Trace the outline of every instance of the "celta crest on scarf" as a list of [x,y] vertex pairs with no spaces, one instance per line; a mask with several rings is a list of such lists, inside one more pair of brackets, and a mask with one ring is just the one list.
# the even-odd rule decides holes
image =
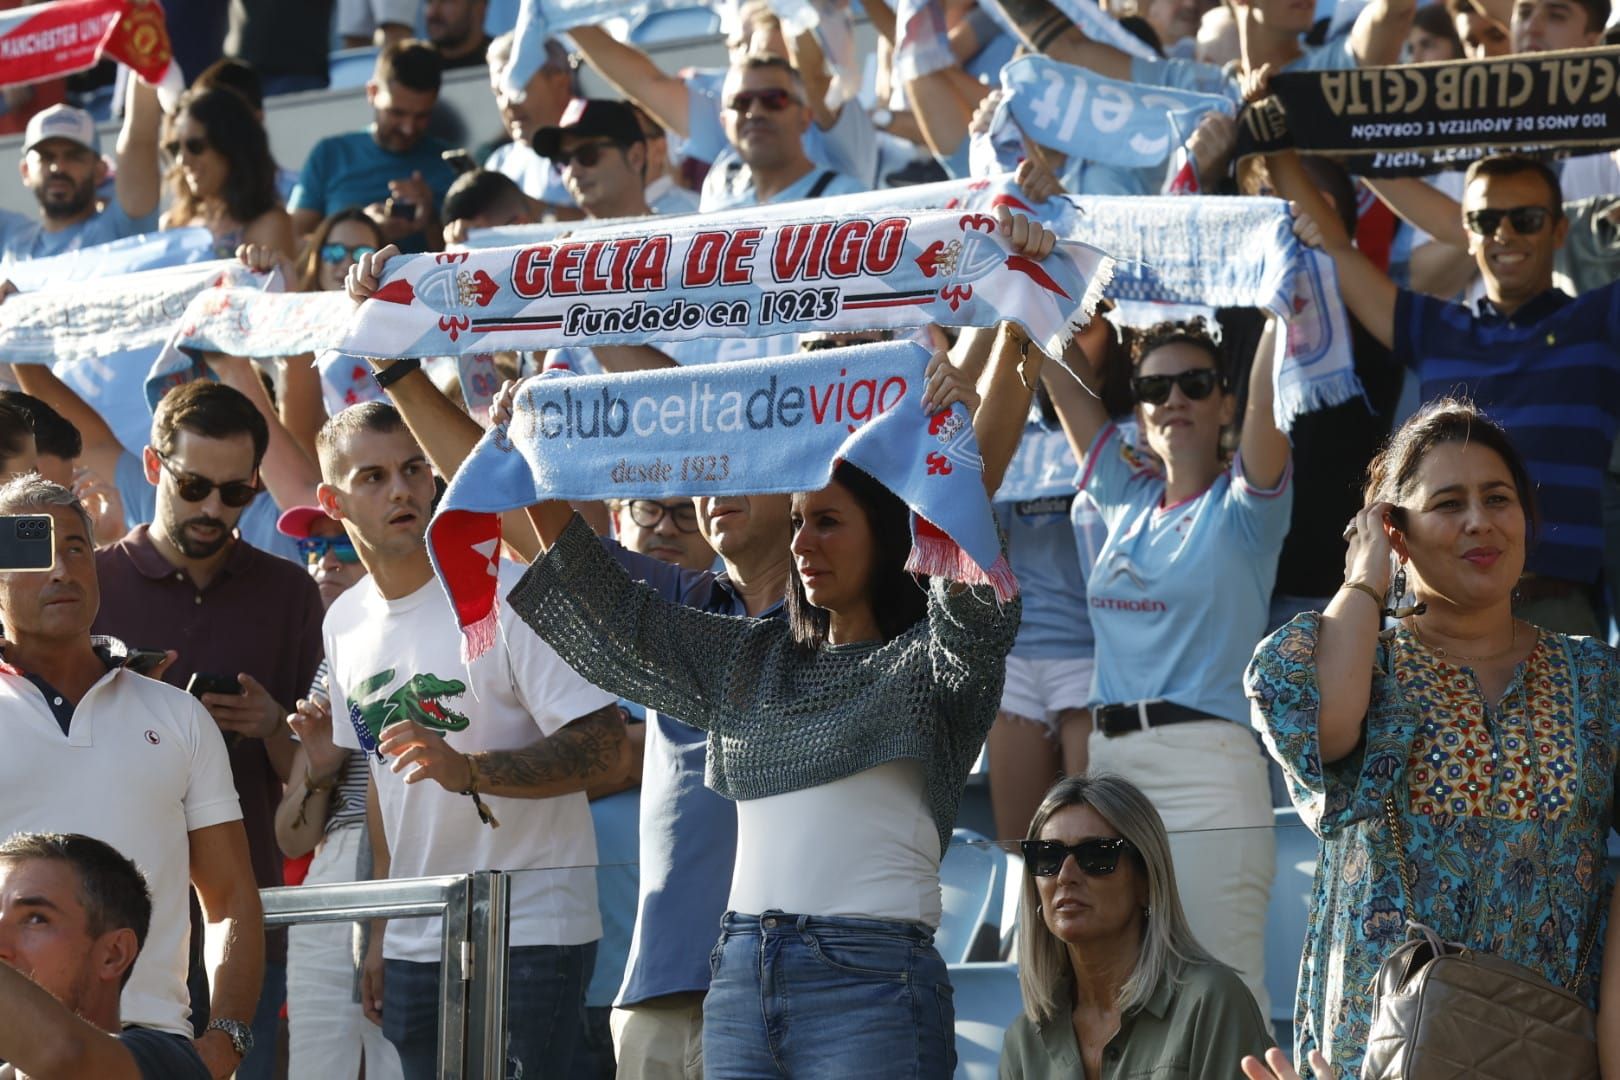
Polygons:
[[981,212],[891,212],[832,218],[807,205],[794,221],[755,215],[750,210],[668,223],[651,217],[614,231],[521,247],[432,254],[392,261],[378,289],[359,309],[341,349],[352,354],[382,357],[416,357],[513,350],[901,327],[927,324],[988,327],[1005,320],[1017,322],[1048,355],[1059,355],[1076,329],[1084,326],[1107,284],[1112,260],[1102,251],[1062,234],[1053,253],[1038,262],[1010,249],[993,216]]
[[1505,149],[1544,158],[1620,147],[1620,47],[1336,71],[1279,73],[1271,79],[1272,96],[1242,111],[1238,156],[1295,146],[1303,153],[1332,154],[1352,173],[1365,176],[1409,176],[1465,168],[1474,160]]
[[1233,113],[1233,105],[1226,97],[1120,81],[1038,55],[1020,57],[1003,67],[1001,74],[1004,103],[1024,135],[1035,142],[1074,157],[1125,168],[1146,168],[1162,164],[1173,149],[1185,143],[1203,116],[1211,112]]
[[106,56],[127,65],[147,83],[176,92],[184,87],[174,63],[162,7],[156,0],[56,0],[0,13],[0,85],[26,84],[66,76],[93,67]]
[[839,460],[864,470],[902,500],[913,511],[913,546],[907,570],[993,588],[1000,599],[1016,595],[1017,585],[1001,551],[983,484],[982,463],[968,412],[960,403],[930,417],[921,405],[928,350],[909,342],[862,346],[790,357],[601,376],[550,374],[531,380],[519,392],[509,426],[488,432],[457,472],[427,533],[430,556],[453,605],[469,656],[478,656],[496,640],[500,513],[544,501],[797,492],[822,488]]

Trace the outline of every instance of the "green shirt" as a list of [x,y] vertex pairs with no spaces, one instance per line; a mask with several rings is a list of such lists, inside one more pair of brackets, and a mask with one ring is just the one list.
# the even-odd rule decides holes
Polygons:
[[[1246,1055],[1261,1055],[1275,1043],[1270,1028],[1240,977],[1227,966],[1212,962],[1186,965],[1179,984],[1165,977],[1144,1006],[1122,1017],[1120,1029],[1103,1050],[1101,1080],[1237,1078],[1241,1080],[1240,1060]],[[1084,1080],[1079,1043],[1068,1013],[1040,1026],[1021,1013],[1006,1034],[1000,1064],[1000,1080]]]

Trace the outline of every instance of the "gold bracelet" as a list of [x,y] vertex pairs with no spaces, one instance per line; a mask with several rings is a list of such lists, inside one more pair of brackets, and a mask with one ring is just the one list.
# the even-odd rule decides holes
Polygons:
[[310,774],[306,773],[304,784],[307,792],[316,793],[330,791],[335,787],[338,780],[338,774],[335,773],[323,781],[317,782],[312,779]]
[[1341,586],[1341,590],[1348,589],[1358,591],[1372,598],[1378,610],[1382,612],[1384,605],[1384,598],[1372,587],[1362,582],[1346,580]]

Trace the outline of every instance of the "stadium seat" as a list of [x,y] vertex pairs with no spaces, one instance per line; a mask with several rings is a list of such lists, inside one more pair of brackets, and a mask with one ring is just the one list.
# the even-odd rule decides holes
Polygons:
[[650,12],[632,25],[628,32],[629,43],[641,47],[666,42],[708,37],[720,32],[720,17],[710,8],[702,5]]
[[1266,987],[1272,1003],[1271,1021],[1280,1045],[1290,1046],[1300,960],[1303,949],[1318,851],[1318,839],[1300,820],[1292,807],[1275,809],[1276,871],[1268,911],[1265,947],[1266,965]]
[[372,75],[379,49],[373,46],[336,50],[329,55],[329,90],[362,88]]
[[963,963],[976,959],[994,959],[999,955],[1000,935],[999,924],[1008,863],[1002,850],[978,834],[965,829],[956,829],[941,865],[942,919],[935,939],[936,947],[947,963]]
[[1003,893],[1000,927],[1000,944],[999,959],[1005,960],[1014,959],[1019,930],[1020,907],[1024,877],[1024,861],[1019,854],[1007,853],[1007,883]]
[[1001,1049],[1006,1029],[1020,1012],[1022,1006],[1016,964],[996,962],[949,965],[949,977],[954,989],[955,1037],[958,1059],[955,1080],[996,1080]]

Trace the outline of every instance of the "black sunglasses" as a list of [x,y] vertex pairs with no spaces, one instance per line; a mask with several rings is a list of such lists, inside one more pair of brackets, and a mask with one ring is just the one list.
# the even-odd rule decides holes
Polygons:
[[1122,854],[1133,849],[1131,844],[1123,838],[1091,838],[1074,845],[1067,845],[1055,840],[1020,840],[1021,851],[1028,871],[1036,877],[1053,877],[1059,874],[1066,859],[1072,855],[1081,871],[1090,876],[1103,876],[1115,872]]
[[257,483],[237,480],[220,483],[198,476],[178,471],[164,454],[158,453],[157,457],[174,480],[179,494],[185,501],[193,503],[203,502],[217,487],[224,505],[231,508],[243,507],[252,501],[259,491]]
[[1138,402],[1158,406],[1168,401],[1173,386],[1179,386],[1183,394],[1191,400],[1204,400],[1221,384],[1218,373],[1213,368],[1195,368],[1173,375],[1132,376],[1130,383],[1133,395]]
[[1520,235],[1533,235],[1545,228],[1553,212],[1544,206],[1522,206],[1508,209],[1483,209],[1471,211],[1465,214],[1465,223],[1469,230],[1480,236],[1492,236],[1496,234],[1504,218],[1511,223],[1514,231]]
[[559,150],[552,160],[554,165],[559,171],[568,167],[572,162],[584,168],[593,168],[599,163],[604,152],[608,149],[617,145],[613,140],[605,139],[580,144],[569,150]]
[[726,108],[740,115],[746,115],[756,101],[767,111],[772,112],[780,111],[792,103],[798,103],[798,99],[787,90],[778,87],[757,91],[740,91],[732,97]]
[[667,505],[653,500],[637,499],[629,503],[630,517],[635,524],[646,529],[656,528],[667,514],[679,532],[695,533],[698,528],[695,506],[690,502]]
[[167,155],[171,158],[179,158],[182,148],[189,156],[198,157],[210,150],[210,144],[206,138],[195,136],[183,140],[175,139],[166,142],[163,147]]

